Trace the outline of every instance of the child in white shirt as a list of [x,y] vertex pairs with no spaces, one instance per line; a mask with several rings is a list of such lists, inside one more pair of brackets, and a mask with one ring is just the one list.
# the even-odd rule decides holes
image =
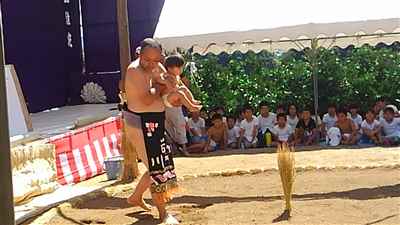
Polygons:
[[266,132],[271,132],[276,123],[276,116],[273,112],[269,112],[269,108],[267,102],[263,101],[264,102],[261,102],[259,106],[260,114],[257,118],[258,122],[258,132],[257,136],[258,140],[258,147],[265,147],[266,145],[265,140],[265,136]]
[[294,129],[296,128],[297,124],[299,121],[299,119],[297,113],[297,108],[294,104],[290,104],[288,108],[287,123]]
[[394,117],[395,113],[393,108],[391,107],[386,107],[384,110],[384,117],[380,122],[382,126],[383,134],[384,132],[383,141],[384,145],[388,145],[391,146],[400,144],[400,118],[396,118]]
[[328,107],[328,113],[326,113],[323,117],[322,121],[322,125],[321,130],[323,138],[324,137],[326,136],[326,132],[331,128],[334,127],[337,121],[336,108],[337,107],[333,104],[330,104]]
[[236,126],[235,127],[236,119],[236,118],[232,116],[228,116],[227,121],[228,128],[227,135],[227,144],[228,148],[230,148],[235,149],[239,147],[238,144],[238,140],[240,136],[240,128]]
[[358,106],[356,105],[351,105],[349,109],[350,109],[350,113],[349,117],[353,122],[356,126],[357,130],[360,130],[361,128],[361,124],[363,121],[362,116],[358,114]]
[[272,133],[273,133],[274,141],[281,142],[283,142],[291,144],[294,140],[294,129],[290,126],[287,123],[287,118],[285,114],[281,113],[277,115],[277,125],[273,128]]
[[243,146],[246,148],[252,148],[257,147],[257,139],[258,121],[257,119],[253,117],[253,113],[252,108],[249,106],[244,108],[244,120],[242,120],[240,127],[240,132],[239,143],[244,145]]
[[368,110],[366,114],[366,118],[361,124],[361,131],[362,135],[359,143],[366,144],[372,143],[376,144],[380,144],[382,143],[381,130],[381,126],[379,122],[374,118],[376,118],[375,114],[373,110]]
[[200,112],[198,111],[196,111],[191,113],[191,117],[188,121],[188,126],[190,131],[190,135],[192,140],[192,143],[198,143],[204,141],[204,142],[207,140],[206,135],[205,121],[204,119],[200,117]]

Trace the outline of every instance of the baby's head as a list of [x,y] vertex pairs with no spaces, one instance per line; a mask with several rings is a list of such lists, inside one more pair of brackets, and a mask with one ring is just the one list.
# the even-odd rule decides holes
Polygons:
[[175,76],[179,76],[182,74],[185,61],[183,57],[179,54],[174,54],[176,55],[171,55],[167,57],[166,57],[164,65],[169,75],[170,74]]

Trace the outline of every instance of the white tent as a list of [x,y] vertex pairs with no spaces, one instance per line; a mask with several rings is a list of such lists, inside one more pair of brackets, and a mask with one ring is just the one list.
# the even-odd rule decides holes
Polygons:
[[164,47],[170,51],[178,48],[188,49],[193,47],[194,52],[204,54],[210,52],[218,54],[224,51],[230,53],[238,50],[242,52],[246,52],[250,50],[257,52],[264,50],[268,50],[272,51],[276,50],[301,49],[307,47],[311,47],[311,39],[319,39],[318,45],[323,47],[338,46],[343,48],[351,45],[360,46],[364,44],[376,45],[381,42],[391,44],[396,41],[400,41],[400,18],[394,19],[386,19],[351,22],[343,22],[320,24],[309,24],[258,30],[225,32],[177,37],[158,38]]
[[[334,2],[328,1],[312,0],[292,1],[294,0],[263,1],[249,0],[245,1],[219,0],[167,0],[165,4],[156,31],[155,36],[162,44],[165,49],[171,52],[177,48],[188,49],[193,48],[194,53],[206,54],[210,52],[217,54],[224,52],[231,53],[238,50],[242,52],[267,50],[271,51],[295,49],[301,50],[308,47],[312,50],[307,57],[315,69],[315,50],[319,47],[330,47],[334,46],[345,47],[351,45],[360,46],[364,44],[375,45],[379,43],[391,44],[396,41],[400,41],[400,20],[398,12],[400,1],[394,0],[366,0],[362,1],[354,0],[338,0]],[[313,69],[314,103],[316,116],[318,113],[318,80],[316,71]],[[338,21],[357,21],[355,22],[336,22]]]
[[[172,50],[178,47],[187,49],[193,46],[196,52],[211,52],[218,53],[222,51],[230,52],[236,50],[244,51],[251,50],[258,51],[264,48],[268,50],[298,48],[299,39],[303,40],[302,44],[309,47],[310,43],[304,40],[321,37],[335,41],[334,45],[344,47],[350,44],[357,45],[367,43],[374,44],[378,42],[392,43],[393,40],[398,40],[398,36],[387,37],[391,34],[400,32],[400,22],[399,15],[400,1],[396,0],[334,0],[336,1],[306,0],[297,1],[291,0],[249,0],[243,1],[221,0],[166,0],[155,33],[155,37],[160,39],[166,49]],[[332,41],[322,41],[318,45],[330,46]],[[343,22],[345,21],[358,21],[356,22]]]

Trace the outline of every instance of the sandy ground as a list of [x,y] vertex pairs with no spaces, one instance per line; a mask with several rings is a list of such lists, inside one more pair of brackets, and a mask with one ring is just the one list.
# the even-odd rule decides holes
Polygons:
[[[184,158],[176,158],[175,163],[178,176],[198,174],[206,174],[211,172],[235,170],[239,169],[242,170],[277,168],[277,157],[275,153],[275,149],[258,149],[254,150],[247,150],[223,151],[195,157]],[[321,150],[305,149],[296,148],[296,167],[357,167],[378,166],[400,164],[400,147],[395,148],[391,148],[373,147],[375,148],[357,149],[325,149]]]
[[[311,171],[297,173],[295,184],[293,207],[294,207],[293,216],[290,221],[278,221],[277,224],[400,224],[400,174],[398,169],[353,169],[343,170],[339,169],[331,171]],[[183,192],[175,198],[168,208],[171,212],[176,214],[183,225],[201,225],[205,224],[216,225],[248,225],[273,224],[282,212],[283,206],[281,184],[277,171],[253,175],[248,175],[225,177],[208,177],[189,179],[182,182]],[[147,213],[131,207],[125,202],[125,197],[132,193],[129,191],[117,193],[114,197],[100,197],[84,202],[75,208],[67,207],[58,207],[48,224],[137,224],[147,225],[158,224],[155,218],[156,212]]]

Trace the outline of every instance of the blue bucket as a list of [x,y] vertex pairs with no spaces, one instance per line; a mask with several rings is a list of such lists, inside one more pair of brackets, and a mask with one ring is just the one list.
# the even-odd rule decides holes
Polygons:
[[123,161],[124,160],[122,156],[115,156],[117,157],[112,157],[108,158],[104,161],[104,165],[108,180],[113,180],[117,179],[120,175],[122,171]]

